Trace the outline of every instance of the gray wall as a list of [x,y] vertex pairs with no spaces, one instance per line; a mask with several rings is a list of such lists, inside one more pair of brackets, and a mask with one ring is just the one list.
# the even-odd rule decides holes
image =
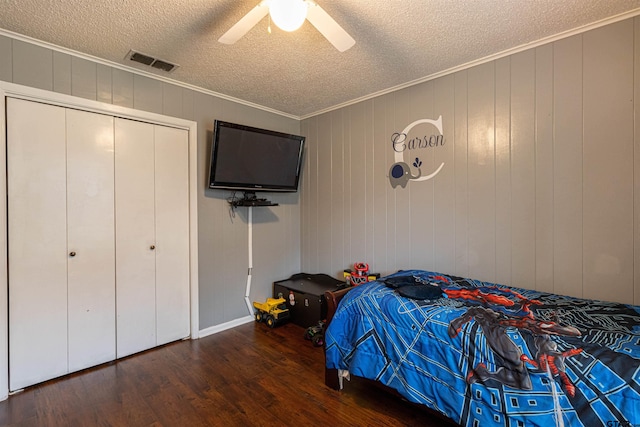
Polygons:
[[[389,273],[399,269],[421,268],[562,294],[640,304],[640,218],[635,209],[640,209],[640,192],[633,191],[640,179],[640,155],[635,112],[640,86],[640,18],[633,18],[516,54],[302,121],[301,130],[309,141],[302,194],[302,270],[337,275],[357,261],[369,262],[372,272]],[[444,162],[442,171],[433,180],[409,183],[406,188],[392,188],[387,174],[395,159],[390,138],[416,119],[436,119],[442,114],[445,144],[439,147],[404,152],[407,164],[419,155],[426,174]],[[438,133],[432,125],[420,125],[415,135]]]
[[[226,200],[230,192],[205,190],[205,173],[208,167],[210,144],[214,118],[298,134],[300,121],[137,74],[90,61],[55,50],[0,35],[0,80],[113,104],[192,120],[198,122],[198,195],[200,328],[204,329],[250,315],[244,300],[247,278],[248,254],[247,208],[241,208],[231,218]],[[270,197],[281,206],[270,208],[256,208],[253,213],[254,265],[251,299],[259,300],[271,295],[271,284],[300,270],[300,213],[298,193]]]
[[[567,294],[640,304],[640,216],[634,212],[640,205],[634,179],[640,183],[640,150],[636,150],[635,100],[640,89],[640,18],[633,18],[312,118],[302,122],[18,40],[0,36],[0,80],[197,121],[198,125],[200,329],[231,321],[249,314],[244,303],[248,255],[247,209],[239,209],[232,218],[225,200],[231,193],[203,190],[213,121],[217,118],[309,136],[300,194],[273,195],[280,207],[253,209],[254,269],[252,300],[269,296],[272,282],[298,271],[322,272],[341,277],[341,271],[357,261],[367,261],[375,272],[387,273],[404,268],[423,268]],[[394,159],[390,136],[416,119],[443,116],[445,145],[437,149],[417,150],[427,172],[444,161],[446,165],[434,179],[392,189],[387,176]]]

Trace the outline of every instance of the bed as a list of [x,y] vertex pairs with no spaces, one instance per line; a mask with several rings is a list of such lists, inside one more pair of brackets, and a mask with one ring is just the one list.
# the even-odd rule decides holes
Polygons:
[[341,388],[343,378],[353,375],[378,382],[400,394],[403,398],[434,411],[463,426],[640,426],[640,307],[564,296],[523,289],[422,270],[407,270],[367,283],[325,295],[329,310],[325,345],[327,386]]

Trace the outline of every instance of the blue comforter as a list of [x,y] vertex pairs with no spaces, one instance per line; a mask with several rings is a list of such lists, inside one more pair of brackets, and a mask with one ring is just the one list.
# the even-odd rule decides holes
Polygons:
[[421,270],[409,270],[356,287],[345,296],[326,332],[326,364],[328,368],[347,370],[354,375],[378,381],[397,390],[406,398],[440,412],[461,425],[548,426],[640,426],[640,307],[568,297],[483,282]]

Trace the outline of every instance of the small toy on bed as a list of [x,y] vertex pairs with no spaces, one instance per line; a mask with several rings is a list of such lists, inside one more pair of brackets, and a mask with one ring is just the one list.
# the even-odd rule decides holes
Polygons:
[[349,286],[356,286],[367,282],[374,281],[381,277],[379,273],[369,273],[369,265],[366,263],[358,262],[354,264],[354,269],[345,269],[343,274],[346,282]]

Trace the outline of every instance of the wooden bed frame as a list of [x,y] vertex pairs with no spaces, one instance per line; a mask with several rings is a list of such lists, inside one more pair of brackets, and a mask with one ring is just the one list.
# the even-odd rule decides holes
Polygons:
[[[326,329],[331,321],[337,309],[338,304],[340,301],[352,287],[345,288],[335,291],[326,291],[324,295],[327,306],[327,316],[325,328]],[[327,368],[325,363],[325,385],[334,390],[340,390],[339,378],[337,369],[331,369]]]
[[[364,381],[382,389],[396,396],[418,410],[422,411],[429,416],[438,419],[447,425],[454,426],[458,426],[458,424],[442,414],[423,405],[407,401],[402,395],[395,390],[381,383],[371,380],[363,378],[358,379]],[[334,291],[326,291],[324,294],[327,306],[327,316],[325,329],[329,325],[336,311],[340,300],[354,287],[350,287]],[[327,368],[325,363],[325,385],[334,390],[340,390],[340,383],[337,369],[333,369]]]

